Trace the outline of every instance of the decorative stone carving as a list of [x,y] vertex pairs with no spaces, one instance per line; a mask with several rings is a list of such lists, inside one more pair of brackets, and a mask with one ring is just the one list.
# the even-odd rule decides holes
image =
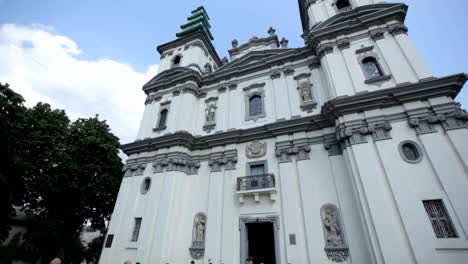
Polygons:
[[246,146],[246,156],[251,159],[254,158],[259,158],[265,156],[266,154],[267,149],[266,148],[266,143],[256,140]]
[[348,38],[346,38],[344,39],[338,40],[337,43],[337,47],[341,50],[346,49],[350,47],[350,42]]
[[153,91],[152,93],[150,93],[147,97],[145,101],[145,105],[150,104],[155,101],[160,101],[162,99],[162,95],[154,93]]
[[229,63],[229,59],[227,57],[223,57],[221,61],[222,65],[225,65]]
[[171,153],[173,154],[160,156],[156,158],[153,162],[153,173],[160,173],[165,170],[169,172],[170,171],[178,171],[183,172],[188,175],[192,175],[197,174],[199,169],[201,165],[199,161],[193,160],[187,154],[177,153]]
[[284,37],[283,37],[280,42],[282,48],[288,48],[288,45],[289,41]]
[[325,243],[325,250],[327,257],[331,260],[335,262],[342,262],[346,261],[349,256],[349,249],[345,240],[342,224],[338,209],[335,205],[327,204],[322,207],[321,212],[324,233]]
[[334,156],[341,155],[342,153],[342,149],[339,142],[333,141],[329,141],[324,144],[324,148],[328,151],[329,156]]
[[192,243],[190,248],[189,249],[190,254],[193,259],[199,259],[203,257],[204,255],[205,247],[206,225],[206,217],[204,213],[199,213],[195,216],[194,221],[193,228]]
[[275,155],[278,159],[278,162],[282,163],[287,162],[291,162],[291,158],[295,155],[298,161],[310,159],[309,154],[311,150],[310,145],[307,138],[293,141],[280,142],[276,143]]
[[289,67],[288,67],[284,69],[283,72],[285,76],[289,76],[293,74],[294,74],[295,70],[293,68]]
[[347,145],[352,145],[356,144],[367,143],[366,135],[372,135],[375,142],[376,141],[390,139],[391,137],[389,132],[392,128],[391,124],[387,121],[368,123],[363,120],[353,124],[341,124],[336,127],[337,139],[338,141],[343,142]]
[[325,43],[327,44],[322,44],[318,46],[317,51],[318,56],[321,58],[324,56],[333,52],[333,44],[329,43]]
[[238,41],[239,40],[235,39],[233,40],[232,41],[232,48],[234,49],[238,48]]
[[235,170],[238,159],[237,156],[237,151],[228,151],[226,152],[221,152],[210,154],[210,159],[209,157],[208,165],[210,166],[211,172],[214,172],[221,171],[224,166],[225,171],[226,170]]
[[389,32],[394,36],[401,34],[407,34],[408,30],[408,28],[403,24],[397,24],[395,25],[389,26]]
[[276,30],[272,27],[271,26],[267,32],[269,35],[270,36],[274,36],[276,32]]
[[448,130],[461,129],[468,128],[468,114],[458,106],[453,106],[448,109],[444,111],[437,111],[424,115],[415,116],[411,117],[408,121],[409,126],[415,129],[418,135],[437,132],[435,125],[440,124],[446,131]]
[[375,41],[380,40],[384,38],[385,38],[385,30],[383,29],[373,29],[375,30],[371,30],[370,33],[371,38]]
[[130,177],[139,168],[145,168],[147,163],[152,163],[153,171],[155,173],[161,173],[165,171],[179,171],[189,175],[194,175],[198,173],[202,161],[207,161],[212,171],[218,171],[224,168],[227,170],[235,170],[237,162],[237,150],[228,150],[221,152],[216,152],[209,154],[197,156],[190,156],[189,154],[181,152],[173,152],[164,154],[160,154],[150,157],[145,157],[127,160],[125,173],[125,177]]

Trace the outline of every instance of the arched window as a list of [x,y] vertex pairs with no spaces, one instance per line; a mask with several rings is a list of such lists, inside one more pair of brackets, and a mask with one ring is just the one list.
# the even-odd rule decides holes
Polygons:
[[263,112],[262,99],[260,95],[255,95],[249,98],[249,115],[252,116],[257,116],[262,114]]
[[163,109],[160,113],[159,121],[158,124],[158,128],[162,128],[166,127],[166,123],[167,119],[168,111],[167,109]]
[[367,80],[376,78],[384,76],[383,75],[383,73],[377,61],[374,57],[367,57],[362,60],[362,63],[365,73]]
[[350,4],[349,0],[339,0],[336,2],[336,6],[338,10],[341,10],[351,8],[351,4]]
[[173,66],[178,66],[180,64],[181,60],[181,56],[179,55],[178,55],[174,57],[173,62]]
[[147,179],[146,177],[142,183],[141,189],[141,193],[144,194],[148,192],[151,186],[151,178],[148,177]]

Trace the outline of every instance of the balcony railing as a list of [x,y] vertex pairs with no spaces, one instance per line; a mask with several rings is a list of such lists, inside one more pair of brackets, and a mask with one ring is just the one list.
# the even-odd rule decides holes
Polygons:
[[275,188],[275,178],[273,174],[264,174],[262,175],[255,175],[237,178],[237,190],[238,192],[245,191],[257,190],[262,189]]

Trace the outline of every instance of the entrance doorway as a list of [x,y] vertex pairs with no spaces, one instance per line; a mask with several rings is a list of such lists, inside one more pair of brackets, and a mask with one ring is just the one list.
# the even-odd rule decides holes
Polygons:
[[253,264],[276,264],[275,247],[274,226],[272,222],[261,222],[255,223],[246,223],[247,239],[248,243],[247,248],[247,256],[253,259]]

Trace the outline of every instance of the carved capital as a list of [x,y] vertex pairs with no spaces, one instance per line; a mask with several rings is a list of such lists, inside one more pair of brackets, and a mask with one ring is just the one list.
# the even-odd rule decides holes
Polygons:
[[309,154],[311,150],[310,145],[307,141],[307,139],[300,139],[300,140],[280,142],[276,143],[275,155],[278,159],[278,163],[291,162],[292,156],[296,156],[298,161],[302,160],[306,160],[310,159],[310,154]]
[[224,168],[226,170],[235,170],[238,159],[237,155],[237,150],[233,151],[221,152],[210,154],[208,164],[210,168],[211,172],[215,172],[220,171]]
[[334,156],[341,155],[342,153],[342,149],[339,142],[335,141],[329,141],[324,143],[324,147],[328,152],[329,156]]
[[318,46],[317,51],[318,56],[321,58],[328,54],[329,54],[333,52],[333,45],[330,43],[326,43],[328,44],[323,44]]
[[343,142],[347,145],[352,145],[356,144],[367,143],[366,135],[372,135],[374,141],[386,140],[391,138],[390,131],[392,128],[391,124],[388,121],[368,123],[363,120],[362,122],[355,124],[350,125],[344,124],[339,125],[336,129],[337,137],[337,141]]
[[401,34],[407,34],[408,30],[408,28],[403,24],[397,24],[389,27],[389,32],[394,36]]
[[345,38],[347,39],[342,39],[337,41],[337,46],[340,50],[347,49],[350,47],[350,43],[349,39]]
[[380,40],[385,38],[385,30],[383,29],[373,29],[375,30],[371,30],[370,33],[371,38],[375,41]]
[[441,125],[445,131],[450,130],[460,129],[464,129],[468,128],[468,114],[458,106],[454,106],[444,111],[435,111],[425,115],[414,116],[409,119],[408,123],[410,127],[415,129],[418,135],[437,132],[435,125]]

